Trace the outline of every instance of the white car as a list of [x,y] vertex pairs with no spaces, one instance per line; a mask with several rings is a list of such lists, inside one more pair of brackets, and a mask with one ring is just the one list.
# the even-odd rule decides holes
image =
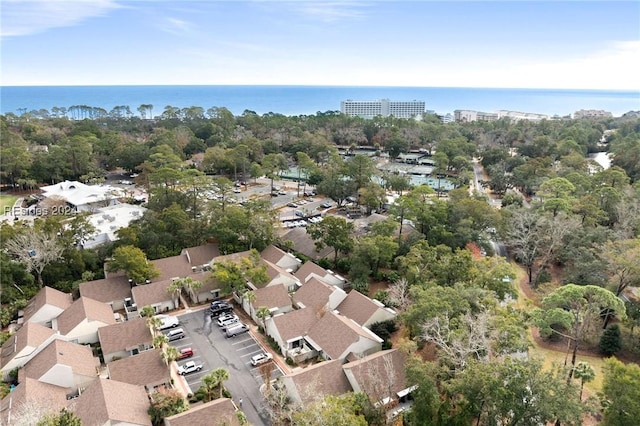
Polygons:
[[197,364],[193,361],[189,361],[183,365],[178,367],[178,373],[184,376],[184,375],[199,371],[202,369],[203,365],[201,364]]
[[234,314],[230,315],[223,315],[219,317],[217,322],[219,327],[225,327],[238,322],[239,318]]
[[251,359],[251,363],[253,366],[257,366],[267,362],[271,360],[273,357],[271,353],[264,353],[264,352],[259,354],[252,357]]
[[160,314],[159,315],[155,315],[154,318],[159,319],[161,322],[161,326],[160,324],[159,330],[164,330],[170,328],[174,328],[180,325],[180,323],[179,319],[175,316]]

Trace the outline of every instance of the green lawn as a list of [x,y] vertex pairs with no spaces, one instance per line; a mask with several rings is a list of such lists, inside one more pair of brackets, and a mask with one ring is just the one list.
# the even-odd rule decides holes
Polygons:
[[10,195],[0,195],[0,214],[3,214],[10,211],[14,204],[18,198],[18,197]]

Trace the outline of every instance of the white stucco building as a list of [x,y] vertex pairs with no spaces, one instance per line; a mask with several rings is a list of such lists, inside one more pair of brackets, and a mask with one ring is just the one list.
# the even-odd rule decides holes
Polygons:
[[360,101],[354,100],[346,100],[341,102],[341,112],[350,116],[358,116],[366,118],[372,118],[376,116],[403,118],[421,117],[425,112],[425,102],[416,100],[408,101],[392,101],[388,99],[383,99],[379,100],[364,100]]

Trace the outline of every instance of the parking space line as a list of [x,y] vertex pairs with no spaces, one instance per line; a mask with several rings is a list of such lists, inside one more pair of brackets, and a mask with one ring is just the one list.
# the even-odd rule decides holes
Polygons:
[[240,354],[240,358],[256,355],[263,352],[262,350],[258,350],[247,354],[241,355]]
[[241,344],[254,339],[251,337],[248,338],[240,341],[236,341],[236,342],[232,344],[233,346]]
[[245,351],[243,350],[249,349],[254,350],[252,349],[255,345],[259,347],[259,345],[255,343],[242,348],[236,349],[236,352]]

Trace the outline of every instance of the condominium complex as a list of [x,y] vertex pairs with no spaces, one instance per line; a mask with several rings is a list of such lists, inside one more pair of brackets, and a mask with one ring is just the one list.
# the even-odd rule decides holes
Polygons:
[[477,111],[473,110],[455,110],[454,113],[455,121],[458,122],[488,121],[494,121],[498,119],[498,114],[494,113],[490,113]]
[[514,121],[525,120],[536,121],[549,118],[548,115],[506,110],[499,110],[494,113],[483,112],[472,110],[456,110],[454,113],[456,122],[490,121],[495,121],[501,118],[508,118]]
[[392,101],[386,99],[372,101],[363,101],[347,100],[341,102],[341,112],[350,116],[358,116],[366,118],[372,118],[376,116],[392,116],[398,118],[409,118],[422,116],[425,112],[425,101]]
[[607,118],[612,117],[612,113],[602,110],[579,110],[574,113],[573,116],[574,119],[587,118],[587,119],[596,118]]

